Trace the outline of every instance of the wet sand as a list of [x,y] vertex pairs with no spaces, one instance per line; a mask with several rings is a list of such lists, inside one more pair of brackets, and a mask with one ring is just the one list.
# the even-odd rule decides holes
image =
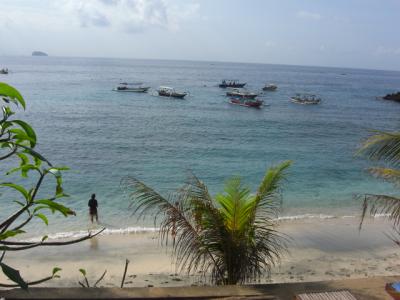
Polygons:
[[[332,280],[354,278],[367,278],[375,276],[388,276],[400,274],[399,248],[384,233],[390,231],[390,224],[381,220],[368,220],[364,226],[362,232],[358,232],[358,219],[354,218],[322,219],[280,222],[279,230],[291,237],[288,247],[289,253],[284,255],[280,264],[272,269],[271,277],[264,276],[256,283],[275,283]],[[89,282],[93,283],[107,269],[106,277],[98,286],[111,287],[120,286],[126,258],[130,261],[124,287],[170,286],[205,285],[210,283],[198,274],[188,275],[177,271],[173,263],[168,248],[159,246],[158,233],[125,234],[103,235],[82,243],[63,247],[38,248],[28,251],[8,253],[4,261],[20,270],[23,278],[33,280],[50,275],[53,266],[62,267],[61,278],[46,282],[41,286],[60,287],[76,287],[82,278],[78,270],[82,268],[87,271]],[[1,282],[7,281],[2,277]]]

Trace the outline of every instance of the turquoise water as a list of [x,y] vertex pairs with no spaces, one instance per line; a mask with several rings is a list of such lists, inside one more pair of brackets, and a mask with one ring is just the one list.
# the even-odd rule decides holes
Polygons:
[[[212,193],[221,190],[224,180],[239,173],[252,189],[256,187],[267,167],[286,159],[294,160],[283,193],[283,215],[354,215],[359,213],[360,203],[353,198],[356,193],[396,193],[392,186],[367,175],[365,169],[370,163],[353,155],[361,141],[370,129],[399,130],[400,104],[375,99],[376,97],[400,89],[400,72],[276,65],[145,60],[63,58],[47,57],[0,57],[0,66],[7,66],[12,72],[0,79],[18,88],[27,100],[28,108],[23,117],[33,125],[39,137],[38,149],[55,164],[67,165],[73,169],[65,174],[65,189],[72,197],[65,201],[78,212],[77,218],[55,218],[53,230],[75,230],[87,224],[87,202],[91,193],[96,193],[99,201],[101,220],[111,227],[138,226],[136,220],[127,209],[129,203],[119,186],[121,178],[128,175],[135,176],[164,193],[177,188],[184,180],[187,170],[191,170],[207,184]],[[261,98],[271,106],[259,110],[230,105],[222,90],[216,86],[224,78],[237,78],[248,83],[249,90],[258,91],[268,81],[278,85],[277,92],[266,92]],[[187,100],[173,100],[157,97],[152,94],[117,93],[110,90],[121,80],[125,81],[144,82],[154,89],[161,85],[167,85],[191,92]],[[288,98],[298,92],[310,92],[322,96],[321,106],[302,106],[291,103]],[[1,215],[12,209],[3,193]]]

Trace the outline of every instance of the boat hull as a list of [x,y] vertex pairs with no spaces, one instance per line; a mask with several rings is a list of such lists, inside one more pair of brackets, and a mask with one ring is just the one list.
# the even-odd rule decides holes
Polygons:
[[263,91],[276,91],[277,89],[276,85],[275,87],[263,87]]
[[165,91],[158,91],[158,95],[160,96],[167,97],[171,97],[175,98],[182,99],[188,94],[186,93],[171,92]]
[[143,87],[139,88],[123,88],[125,89],[117,88],[113,89],[113,91],[122,92],[131,92],[142,93],[146,92],[151,88],[149,87]]
[[237,83],[235,84],[219,84],[219,87],[222,88],[242,88],[247,84],[245,83]]
[[264,101],[258,100],[250,100],[252,101],[247,100],[243,100],[235,98],[232,98],[230,101],[231,104],[242,106],[255,108],[259,108],[262,106],[263,102]]
[[227,92],[226,95],[231,97],[240,98],[250,99],[254,99],[258,96],[257,94],[253,94],[249,93],[249,94],[244,93],[232,92]]
[[291,102],[296,103],[294,104],[309,105],[316,105],[320,103],[320,100],[306,100],[294,98],[291,98]]

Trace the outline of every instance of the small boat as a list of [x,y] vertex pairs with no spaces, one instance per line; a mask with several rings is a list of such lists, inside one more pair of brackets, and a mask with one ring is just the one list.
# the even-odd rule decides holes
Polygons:
[[221,84],[219,84],[219,87],[222,88],[229,88],[227,87],[234,88],[242,88],[247,84],[245,83],[240,83],[239,80],[222,80]]
[[231,90],[226,93],[227,96],[241,98],[252,99],[256,98],[257,94],[246,91],[240,90],[235,88]]
[[266,84],[263,88],[264,91],[275,91],[277,88],[278,87],[274,84]]
[[0,70],[0,74],[4,74],[5,75],[9,73],[8,69],[6,68],[4,68]]
[[260,108],[262,104],[263,106],[263,101],[258,99],[253,99],[235,98],[231,98],[230,101],[231,104],[233,104],[247,107]]
[[117,87],[113,89],[113,91],[122,92],[147,92],[150,88],[151,87],[143,86],[142,83],[131,83],[121,82]]
[[315,95],[311,95],[305,94],[304,95],[296,94],[296,96],[290,98],[293,103],[305,105],[312,105],[319,104],[321,101],[321,99],[316,97]]
[[160,86],[158,90],[157,91],[159,96],[172,97],[176,98],[180,98],[181,99],[185,97],[188,93],[184,92],[179,92],[177,91],[173,88],[172,87]]

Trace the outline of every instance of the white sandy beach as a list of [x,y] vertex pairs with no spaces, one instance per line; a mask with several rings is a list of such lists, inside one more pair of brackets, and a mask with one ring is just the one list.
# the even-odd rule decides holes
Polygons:
[[[271,278],[265,277],[261,279],[259,283],[274,282],[290,282],[330,280],[352,278],[362,278],[386,275],[400,275],[399,248],[385,236],[384,232],[389,232],[390,224],[382,220],[368,220],[364,226],[362,232],[358,231],[358,218],[339,218],[321,220],[315,219],[296,221],[285,221],[280,223],[280,230],[291,237],[288,249],[289,253],[284,255],[280,265],[273,268]],[[99,286],[111,287],[120,285],[126,258],[130,261],[126,280],[125,287],[202,285],[209,283],[198,275],[189,276],[183,273],[178,273],[166,248],[159,245],[157,233],[124,234],[104,235],[82,243],[64,247],[44,247],[18,253],[8,253],[5,261],[20,270],[23,277],[30,280],[38,279],[49,275],[54,266],[62,267],[61,279],[55,279],[42,285],[51,287],[62,286],[78,286],[78,280],[82,278],[78,270],[83,267],[87,271],[89,280],[92,284],[106,269],[107,274]],[[2,283],[7,280],[1,278]]]

